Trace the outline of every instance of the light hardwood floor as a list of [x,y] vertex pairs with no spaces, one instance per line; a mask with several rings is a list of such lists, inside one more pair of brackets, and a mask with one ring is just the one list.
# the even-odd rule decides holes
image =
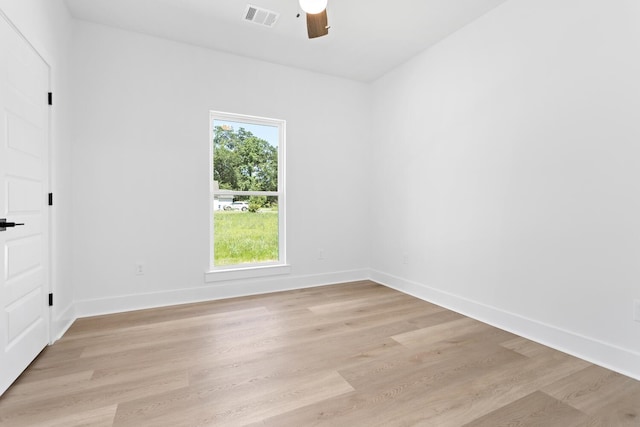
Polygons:
[[640,382],[371,282],[354,283],[81,319],[54,345],[46,349],[0,400],[0,426],[264,426],[508,426],[640,426]]

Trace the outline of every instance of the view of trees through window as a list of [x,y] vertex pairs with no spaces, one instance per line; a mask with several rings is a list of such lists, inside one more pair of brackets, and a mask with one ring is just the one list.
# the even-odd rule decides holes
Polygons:
[[213,205],[213,266],[222,266],[275,262],[280,260],[279,247],[279,204],[278,167],[280,127],[257,123],[226,120],[214,117],[212,121],[213,155],[213,178],[214,182]]

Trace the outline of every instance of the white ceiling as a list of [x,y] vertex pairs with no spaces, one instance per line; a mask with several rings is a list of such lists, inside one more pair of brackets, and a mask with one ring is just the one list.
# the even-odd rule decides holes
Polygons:
[[[507,0],[329,0],[327,11],[331,28],[328,36],[311,40],[307,39],[304,14],[298,19],[298,0],[66,0],[71,13],[75,18],[103,24],[276,63],[367,82],[372,81],[496,7]],[[279,20],[272,29],[242,20],[248,3],[280,13]]]

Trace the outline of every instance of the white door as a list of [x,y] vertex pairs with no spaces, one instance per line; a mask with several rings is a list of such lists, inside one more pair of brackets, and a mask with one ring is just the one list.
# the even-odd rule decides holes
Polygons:
[[0,222],[0,395],[4,392],[47,344],[49,331],[48,296],[48,263],[49,245],[47,201],[49,156],[48,143],[49,115],[47,101],[49,73],[48,66],[30,45],[8,22],[0,10],[0,218],[10,223],[24,223],[24,225],[7,228],[3,231]]

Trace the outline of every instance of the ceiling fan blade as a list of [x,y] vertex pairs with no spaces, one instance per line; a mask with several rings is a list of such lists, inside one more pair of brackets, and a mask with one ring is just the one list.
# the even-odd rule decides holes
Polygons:
[[316,14],[306,14],[308,35],[309,39],[315,38],[327,35],[329,31],[327,13],[326,9],[321,12]]

